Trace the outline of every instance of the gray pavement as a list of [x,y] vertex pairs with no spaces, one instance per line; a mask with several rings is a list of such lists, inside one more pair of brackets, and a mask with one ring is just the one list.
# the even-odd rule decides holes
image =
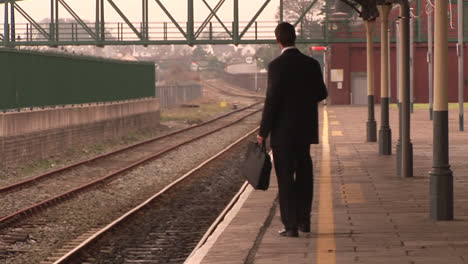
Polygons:
[[[412,116],[411,134],[414,156],[414,177],[406,179],[398,178],[395,172],[396,160],[395,147],[398,136],[397,113],[395,109],[390,110],[391,119],[393,154],[389,156],[378,156],[378,143],[367,143],[365,133],[367,113],[367,107],[329,106],[327,110],[327,120],[322,120],[322,144],[313,146],[311,151],[314,162],[314,199],[312,217],[312,232],[307,234],[301,233],[299,238],[280,237],[276,232],[282,228],[276,199],[277,195],[276,176],[272,174],[271,188],[267,192],[255,191],[247,193],[247,197],[226,228],[217,232],[219,236],[200,261],[195,263],[214,264],[252,263],[260,264],[343,263],[423,263],[427,264],[468,263],[468,132],[458,132],[458,115],[456,110],[450,111],[450,162],[454,177],[454,221],[432,221],[429,217],[429,172],[432,165],[432,125],[426,110],[417,110]],[[379,117],[379,107],[376,107],[376,116]]]

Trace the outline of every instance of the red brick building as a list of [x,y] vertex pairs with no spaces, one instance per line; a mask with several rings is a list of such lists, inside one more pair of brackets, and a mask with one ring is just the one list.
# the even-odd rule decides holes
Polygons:
[[[360,21],[353,21],[335,32],[329,33],[349,43],[335,44],[329,44],[326,56],[325,74],[328,84],[331,104],[367,104],[366,57],[365,30],[364,24]],[[413,91],[415,103],[427,103],[429,99],[428,82],[427,41],[427,14],[425,10],[425,2],[419,0],[414,2],[413,8],[414,22],[414,60]],[[448,57],[449,65],[449,102],[458,102],[458,67],[456,46],[457,38],[457,11],[456,2],[452,6],[452,14],[453,28],[448,27],[449,47]],[[394,6],[389,18],[391,34],[390,55],[390,84],[392,103],[396,102],[397,90],[397,78],[395,32],[395,25],[399,12],[399,7]],[[375,22],[374,33],[374,76],[375,80],[374,87],[376,103],[380,103],[380,18]],[[468,101],[468,64],[464,64],[465,85],[464,90],[465,101]],[[464,62],[468,59],[468,51],[466,43],[464,49]],[[465,25],[465,39],[468,34]]]
[[[367,104],[366,61],[366,47],[365,43],[350,43],[348,44],[336,44],[330,45],[327,54],[327,78],[331,104]],[[428,78],[427,43],[415,43],[414,54],[414,75],[413,79],[414,91],[414,103],[427,103],[429,99],[428,86],[429,83]],[[449,67],[449,102],[458,102],[458,69],[456,47],[456,43],[449,43],[449,51],[448,55]],[[392,102],[396,102],[397,88],[396,51],[395,43],[392,42],[390,52],[390,85]],[[374,43],[374,59],[375,81],[374,86],[376,103],[380,103],[380,43]],[[331,70],[343,69],[343,79],[342,83],[331,81]],[[464,93],[465,101],[468,101],[468,64],[465,63],[464,70],[465,82]],[[464,62],[468,59],[468,50],[465,43],[464,50]]]

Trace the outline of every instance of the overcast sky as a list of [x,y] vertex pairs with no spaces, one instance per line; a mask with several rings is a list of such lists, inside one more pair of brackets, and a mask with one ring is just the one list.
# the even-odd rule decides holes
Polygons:
[[[18,3],[27,13],[37,21],[50,17],[50,0],[25,0]],[[73,8],[76,13],[84,20],[95,21],[95,0],[66,0],[66,3]],[[141,13],[142,1],[136,0],[114,0],[115,3],[132,22],[140,22],[142,17]],[[175,19],[185,28],[185,24],[183,22],[187,20],[187,0],[160,0]],[[267,0],[239,0],[239,16],[241,21],[249,21]],[[149,10],[150,22],[170,22],[168,18],[154,0],[149,0]],[[222,7],[218,12],[218,15],[229,28],[233,17],[233,0],[226,0]],[[272,0],[257,21],[274,21],[279,4],[279,0]],[[202,0],[194,0],[195,10],[195,21],[203,21],[209,13],[208,9],[205,5]],[[106,21],[111,22],[124,22],[105,0]],[[71,15],[61,6],[59,10],[60,18],[71,18]],[[213,9],[219,1],[219,0],[205,0]],[[3,5],[0,5],[0,23],[4,22],[4,14]],[[16,11],[17,23],[25,23],[24,18]],[[212,21],[216,20],[214,17]]]

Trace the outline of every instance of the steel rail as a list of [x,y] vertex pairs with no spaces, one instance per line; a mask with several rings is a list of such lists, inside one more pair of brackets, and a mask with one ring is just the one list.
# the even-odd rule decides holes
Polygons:
[[93,187],[132,169],[158,157],[162,156],[170,151],[195,141],[235,124],[257,113],[263,109],[258,109],[250,113],[227,124],[196,137],[187,140],[171,147],[169,147],[147,157],[133,163],[127,166],[91,182],[90,182],[66,192],[55,196],[41,202],[35,204],[26,208],[19,210],[11,214],[4,217],[0,218],[0,225],[10,222],[16,219],[21,216],[25,216],[36,212],[63,201],[72,197],[72,196],[92,187]]
[[249,94],[248,95],[249,91],[239,91],[241,92],[245,92],[248,94],[243,94],[233,93],[217,87],[215,85],[208,82],[202,82],[202,83],[215,89],[219,91],[223,94],[227,95],[234,96],[242,97],[252,99],[265,99],[265,96],[257,95],[253,95]]
[[[248,185],[249,185],[248,181],[245,181],[243,185],[241,187],[238,192],[233,198],[231,201],[225,208],[218,216],[217,218],[208,229],[200,240],[199,242],[194,248],[184,263],[185,264],[186,264],[188,259],[189,261],[197,252],[201,247],[205,245],[208,240],[213,234],[221,223],[226,219],[226,217],[237,204],[241,196],[245,193],[246,193]],[[270,155],[271,160],[272,158],[272,151],[271,151],[267,154]]]
[[100,159],[106,158],[112,155],[118,154],[124,151],[131,149],[159,140],[193,129],[202,126],[206,125],[228,116],[245,110],[253,107],[261,103],[257,102],[245,107],[228,113],[212,119],[202,123],[195,127],[189,127],[178,130],[162,136],[156,137],[140,142],[131,145],[114,151],[109,152],[81,161],[77,162],[61,168],[53,170],[31,178],[6,186],[0,188],[0,194],[24,187],[37,181],[42,180],[51,176],[91,162],[96,161]]
[[114,229],[119,225],[126,221],[136,214],[141,211],[152,202],[159,198],[174,187],[182,182],[189,177],[194,173],[198,171],[206,165],[220,156],[247,138],[253,134],[258,131],[259,127],[257,127],[221,151],[182,176],[148,199],[144,202],[129,211],[114,221],[92,235],[87,239],[60,258],[52,264],[62,264],[66,263],[71,260],[84,249],[90,245],[108,232],[112,231]]

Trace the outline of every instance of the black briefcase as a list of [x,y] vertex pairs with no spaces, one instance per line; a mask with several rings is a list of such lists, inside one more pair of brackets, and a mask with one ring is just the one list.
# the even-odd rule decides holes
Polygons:
[[272,166],[271,162],[270,157],[266,151],[265,143],[261,145],[256,142],[249,142],[242,170],[243,175],[252,186],[255,190],[267,190],[269,186],[270,178],[270,174]]

